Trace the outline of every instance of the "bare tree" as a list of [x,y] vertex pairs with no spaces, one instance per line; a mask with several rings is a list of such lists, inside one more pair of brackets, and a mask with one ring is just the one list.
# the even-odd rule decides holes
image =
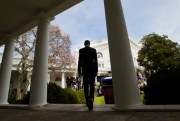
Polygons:
[[35,45],[36,33],[37,29],[35,28],[23,34],[17,39],[15,49],[16,55],[20,60],[18,64],[17,71],[18,69],[19,75],[19,79],[17,81],[17,88],[16,99],[21,99],[22,97],[22,93],[27,91],[27,89],[29,85],[29,80],[27,79],[28,77],[28,73],[26,72],[31,72],[33,59],[34,57],[34,49]]
[[74,57],[71,52],[71,44],[70,37],[67,35],[63,35],[61,32],[59,27],[57,26],[51,26],[50,31],[50,37],[49,54],[49,69],[53,71],[58,70],[72,70],[71,65],[72,67],[72,65],[75,61]]
[[[57,71],[57,70],[61,72],[61,71],[68,70],[72,71],[73,70],[72,66],[75,62],[74,56],[72,55],[71,50],[71,41],[69,36],[65,34],[62,34],[60,29],[59,26],[55,25],[51,25],[50,28],[50,32],[49,51],[49,55],[48,59],[49,63],[49,70],[53,71]],[[18,63],[19,78],[17,84],[17,94],[16,98],[19,99],[23,98],[22,97],[22,91],[25,92],[27,91],[27,88],[29,84],[29,80],[27,78],[27,72],[31,72],[32,71],[32,67],[34,55],[35,41],[37,37],[36,32],[37,34],[37,28],[35,28],[25,33],[19,37],[16,44],[15,51],[17,52],[16,55],[20,60],[19,65]]]

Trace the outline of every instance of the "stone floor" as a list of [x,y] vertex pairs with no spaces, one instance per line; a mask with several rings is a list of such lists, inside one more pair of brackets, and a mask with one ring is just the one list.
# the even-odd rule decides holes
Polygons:
[[81,105],[73,104],[68,105],[64,104],[61,105],[57,104],[50,104],[42,107],[30,108],[28,106],[24,105],[13,105],[5,106],[0,105],[0,121],[180,121],[180,113],[179,106],[173,106],[178,108],[177,109],[177,110],[171,108],[167,109],[161,109],[157,105],[157,108],[153,107],[151,111],[151,109],[146,110],[145,108],[138,110],[127,110],[115,111],[112,109],[112,105],[94,106],[94,109],[90,112],[85,105],[79,104]]

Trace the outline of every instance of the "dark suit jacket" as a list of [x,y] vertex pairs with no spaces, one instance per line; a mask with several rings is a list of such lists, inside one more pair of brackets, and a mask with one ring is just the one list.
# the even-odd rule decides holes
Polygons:
[[79,54],[78,67],[78,73],[82,74],[84,76],[93,76],[95,77],[97,75],[98,69],[97,54],[96,49],[92,48],[88,46],[85,47],[79,50]]

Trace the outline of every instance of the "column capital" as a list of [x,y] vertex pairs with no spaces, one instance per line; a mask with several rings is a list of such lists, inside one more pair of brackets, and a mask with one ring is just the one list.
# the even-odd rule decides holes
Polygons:
[[7,33],[7,35],[6,33],[4,37],[7,43],[8,40],[8,42],[11,41],[15,42],[18,37],[13,35],[9,33]]
[[53,16],[46,16],[48,15],[44,12],[38,12],[40,13],[36,13],[38,14],[36,15],[38,20],[45,20],[49,22],[53,20],[54,20],[55,17]]

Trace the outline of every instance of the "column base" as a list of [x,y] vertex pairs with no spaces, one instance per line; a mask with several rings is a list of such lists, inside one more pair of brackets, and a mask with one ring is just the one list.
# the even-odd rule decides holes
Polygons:
[[7,102],[0,102],[0,105],[6,105],[10,103]]
[[144,105],[142,103],[138,103],[140,104],[128,105],[125,106],[119,105],[114,104],[112,107],[113,110],[118,111],[126,111],[135,109],[139,109],[143,107]]
[[29,104],[29,107],[32,108],[42,107],[48,104],[46,101],[45,103],[37,104]]

